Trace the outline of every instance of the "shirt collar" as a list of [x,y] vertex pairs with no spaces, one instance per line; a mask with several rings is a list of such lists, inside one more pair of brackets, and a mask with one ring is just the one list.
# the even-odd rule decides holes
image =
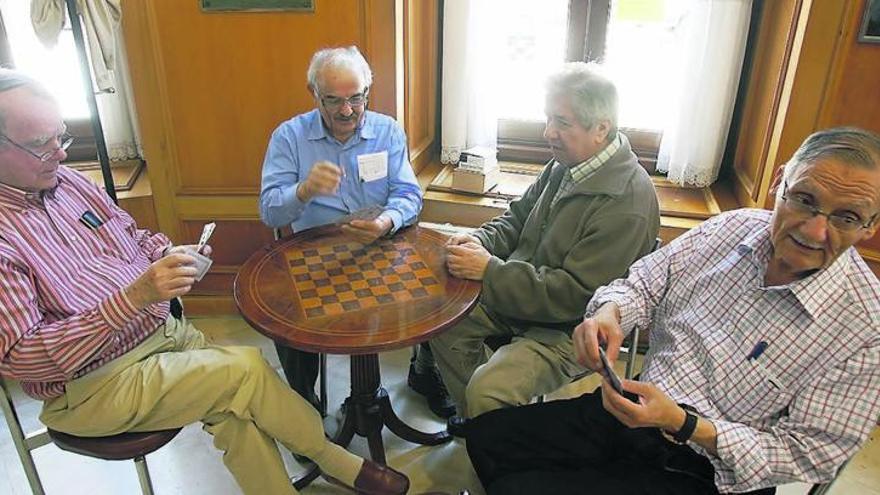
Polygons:
[[[320,111],[316,108],[310,112],[308,126],[308,131],[307,140],[318,140],[322,139],[335,140],[335,138],[329,133],[324,124]],[[370,111],[365,110],[363,121],[355,133],[362,139],[371,139],[375,138],[376,133],[370,117]]]
[[62,183],[63,179],[59,173],[57,176],[58,181],[55,187],[51,189],[37,192],[27,191],[6,184],[0,183],[0,206],[20,211],[36,207],[42,207],[45,198],[54,199],[57,188]]
[[[837,258],[830,266],[807,277],[783,286],[784,289],[790,291],[814,320],[821,314],[823,306],[830,300],[835,300],[845,295],[844,281],[850,268],[850,251],[849,250]],[[767,267],[772,253],[772,244],[770,238],[770,225],[768,224],[760,229],[750,234],[738,244],[737,249],[741,254],[751,254],[752,262],[758,267],[758,273],[762,286]]]
[[603,165],[608,162],[613,155],[617,152],[621,145],[621,140],[619,132],[616,137],[604,148],[593,156],[582,162],[568,169],[568,173],[574,185],[581,184]]

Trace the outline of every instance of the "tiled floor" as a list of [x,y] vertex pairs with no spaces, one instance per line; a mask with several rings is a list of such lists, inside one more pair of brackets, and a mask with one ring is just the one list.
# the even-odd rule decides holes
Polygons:
[[[195,425],[191,425],[169,444],[147,458],[158,495],[220,495],[241,493],[221,462],[220,453],[212,447],[211,437]],[[133,463],[100,461],[60,451],[51,444],[35,451],[34,455],[47,495],[103,495],[138,494],[139,490]],[[411,476],[413,494],[434,490],[446,491],[453,494],[466,487],[474,495],[483,494],[461,442],[457,441],[438,447],[417,446],[404,441],[385,430],[384,437],[389,464]],[[428,411],[423,401],[406,387],[405,376],[410,350],[403,349],[381,355],[383,383],[391,395],[398,414],[414,426],[430,432],[444,427]],[[849,465],[831,493],[836,494],[880,495],[880,430],[877,430],[869,443]],[[270,342],[254,332],[238,318],[215,318],[196,321],[196,325],[219,342],[260,346],[269,361],[277,366],[277,357]],[[27,495],[30,491],[4,422],[0,426],[0,494]],[[331,409],[337,409],[347,392],[349,384],[347,357],[330,357],[328,366],[331,386],[329,394]],[[39,404],[24,397],[18,390],[15,397],[25,428],[36,429]],[[303,491],[307,494],[349,493],[319,480]],[[565,396],[593,388],[595,384],[588,378],[554,395]],[[808,485],[788,485],[779,490],[780,495],[806,494]],[[362,456],[367,453],[365,441],[357,439],[351,448]],[[288,457],[291,474],[302,468]]]

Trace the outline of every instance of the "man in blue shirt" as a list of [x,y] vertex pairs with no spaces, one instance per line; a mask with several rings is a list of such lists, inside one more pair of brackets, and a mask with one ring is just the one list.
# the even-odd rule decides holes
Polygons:
[[[384,211],[373,220],[353,220],[342,227],[365,245],[414,223],[422,207],[422,193],[409,161],[405,134],[395,120],[388,116],[365,110],[373,77],[370,68],[356,47],[322,49],[314,55],[308,70],[308,88],[315,98],[316,108],[282,123],[272,134],[263,164],[260,210],[262,222],[275,229],[289,224],[294,232],[334,222],[345,215],[369,207],[380,206]],[[278,354],[290,386],[315,405],[314,385],[318,368],[317,355],[277,345]],[[446,394],[428,403],[446,403],[453,413],[454,407]]]

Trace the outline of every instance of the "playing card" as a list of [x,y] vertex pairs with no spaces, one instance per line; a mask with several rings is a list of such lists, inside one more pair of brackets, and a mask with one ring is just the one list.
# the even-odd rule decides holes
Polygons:
[[197,252],[188,249],[186,253],[194,257],[196,262],[195,265],[198,271],[196,278],[195,276],[196,281],[200,281],[208,271],[214,261],[212,259]]
[[201,250],[207,243],[216,228],[216,224],[212,221],[211,223],[205,224],[199,240],[197,248],[197,252],[201,252]]
[[379,216],[384,210],[384,208],[377,206],[371,206],[358,210],[337,219],[333,224],[342,225],[350,223],[353,220],[373,220]]

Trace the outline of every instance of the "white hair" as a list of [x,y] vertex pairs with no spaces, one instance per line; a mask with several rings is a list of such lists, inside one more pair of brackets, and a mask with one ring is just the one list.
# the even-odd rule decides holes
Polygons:
[[359,75],[364,89],[370,88],[372,81],[372,72],[369,65],[363,56],[355,46],[341,47],[324,49],[320,50],[313,55],[307,73],[307,78],[309,86],[312,90],[316,91],[320,89],[320,83],[319,78],[323,70],[327,68],[341,69],[347,69]]
[[609,142],[616,137],[618,118],[618,96],[615,84],[602,73],[601,67],[596,64],[580,62],[565,63],[560,70],[553,74],[547,79],[546,88],[548,97],[564,95],[569,97],[575,114],[583,126],[588,129],[602,120],[607,120],[610,124],[608,135]]

